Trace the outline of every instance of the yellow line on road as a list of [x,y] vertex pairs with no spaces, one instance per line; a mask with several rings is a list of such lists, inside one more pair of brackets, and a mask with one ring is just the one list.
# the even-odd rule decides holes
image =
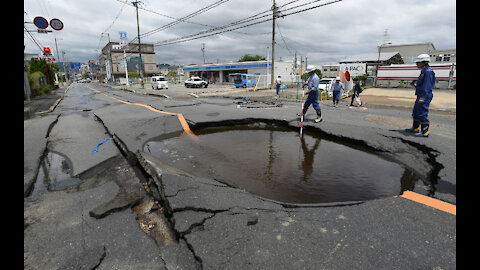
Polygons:
[[118,101],[125,104],[132,105],[140,106],[150,110],[158,113],[172,115],[176,115],[179,120],[181,125],[184,130],[184,133],[186,133],[190,135],[195,141],[198,141],[198,137],[191,131],[182,113],[175,113],[163,111],[158,110],[148,105],[143,104],[139,103],[133,103],[119,99],[115,97],[113,97],[94,89],[89,86],[85,86],[88,88],[93,91],[97,93],[101,93],[105,96],[109,97]]

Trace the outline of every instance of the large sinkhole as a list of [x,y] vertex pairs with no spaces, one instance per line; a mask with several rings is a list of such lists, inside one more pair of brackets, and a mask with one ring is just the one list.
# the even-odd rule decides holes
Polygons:
[[165,163],[199,177],[213,178],[226,184],[244,189],[249,192],[261,197],[287,203],[321,203],[369,200],[382,197],[398,195],[407,187],[415,185],[414,174],[404,167],[360,146],[325,138],[314,131],[305,131],[301,139],[298,129],[284,125],[261,123],[201,128],[193,130],[198,139],[194,139],[188,135],[157,137],[145,143],[144,151],[150,153]]

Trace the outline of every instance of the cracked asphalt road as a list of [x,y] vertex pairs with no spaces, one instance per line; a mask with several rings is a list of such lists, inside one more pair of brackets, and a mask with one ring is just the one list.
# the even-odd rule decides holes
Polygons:
[[[150,139],[185,132],[176,114],[183,114],[190,127],[258,121],[275,121],[286,125],[299,126],[295,115],[300,105],[294,102],[278,101],[263,97],[251,98],[245,107],[232,97],[172,98],[168,99],[117,90],[94,84],[73,84],[55,110],[47,116],[24,121],[24,269],[251,269],[452,269],[456,268],[456,216],[400,197],[391,197],[367,201],[311,205],[291,205],[264,199],[212,179],[195,177],[195,172],[184,172],[164,164],[143,150],[144,143]],[[382,152],[424,177],[412,189],[417,193],[428,194],[425,184],[434,179],[435,198],[456,204],[456,114],[431,114],[432,132],[428,139],[407,136],[401,132],[400,123],[409,123],[410,111],[371,107],[364,111],[350,109],[346,106],[334,108],[327,102],[321,102],[324,122],[313,124],[315,114],[308,111],[304,128]],[[31,195],[41,160],[49,150],[66,156],[73,175],[80,178],[81,183],[60,190]],[[109,137],[113,138],[100,146],[97,153],[91,154],[96,145]],[[148,105],[153,110],[124,102]]]

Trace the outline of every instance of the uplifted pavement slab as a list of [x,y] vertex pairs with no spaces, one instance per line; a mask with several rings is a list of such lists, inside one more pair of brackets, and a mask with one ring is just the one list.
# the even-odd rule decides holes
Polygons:
[[[100,145],[99,144],[110,137],[103,126],[95,119],[92,113],[85,112],[85,113],[63,115],[58,118],[58,122],[54,125],[50,134],[50,141],[49,150],[56,151],[63,154],[68,157],[72,164],[72,175],[75,176],[83,172],[108,159],[121,154],[111,139]],[[97,152],[92,152],[98,145]]]
[[139,214],[128,208],[138,202],[139,198],[146,198],[146,193],[134,171],[122,156],[117,156],[79,175],[82,181],[78,185],[68,187],[62,190],[48,192],[32,195],[24,199],[24,269],[165,269],[164,264],[159,254],[159,249],[154,239],[142,231]]

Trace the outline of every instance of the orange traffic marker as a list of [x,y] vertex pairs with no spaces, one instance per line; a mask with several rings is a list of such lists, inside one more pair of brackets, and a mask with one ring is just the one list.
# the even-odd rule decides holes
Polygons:
[[437,209],[451,214],[456,215],[456,205],[445,202],[434,198],[423,195],[410,191],[404,191],[402,195],[399,196],[419,203],[420,203]]

